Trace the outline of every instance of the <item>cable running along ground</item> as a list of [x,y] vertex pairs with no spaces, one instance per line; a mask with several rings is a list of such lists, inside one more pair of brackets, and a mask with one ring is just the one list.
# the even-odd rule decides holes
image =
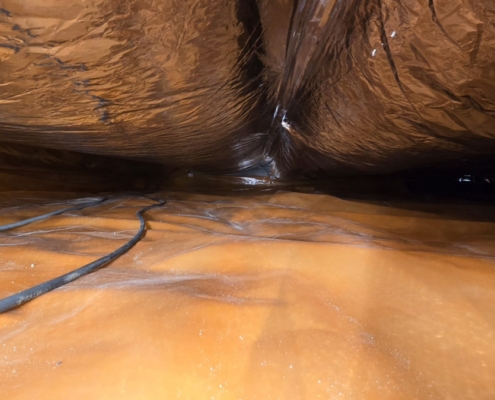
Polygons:
[[[71,282],[96,270],[101,268],[125,253],[135,245],[142,238],[146,228],[145,221],[143,214],[150,209],[163,206],[166,200],[159,200],[159,203],[140,209],[136,214],[140,222],[140,227],[137,233],[124,245],[113,252],[71,272],[10,296],[4,299],[0,300],[0,314],[22,305],[44,294]],[[37,221],[51,216],[60,214],[67,211],[89,207],[97,204],[93,204],[74,208],[67,209],[22,221],[15,224],[5,225],[2,227],[16,225],[15,227],[26,225],[28,223]],[[100,200],[98,204],[105,200]]]
[[13,223],[4,225],[0,225],[0,232],[20,227],[36,222],[47,219],[53,216],[59,215],[63,213],[73,211],[80,210],[86,208],[95,206],[100,204],[106,200],[106,198],[99,198],[98,200],[89,203],[83,204],[76,206],[54,211],[49,213],[27,219]]

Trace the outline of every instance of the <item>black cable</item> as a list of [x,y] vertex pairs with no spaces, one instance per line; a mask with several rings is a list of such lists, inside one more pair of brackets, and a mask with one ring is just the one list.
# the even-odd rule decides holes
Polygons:
[[143,213],[150,209],[163,206],[166,200],[159,200],[159,203],[141,209],[136,214],[140,222],[140,227],[138,231],[131,240],[113,252],[103,257],[73,271],[51,280],[20,292],[4,299],[0,300],[0,313],[2,313],[22,305],[46,293],[62,286],[90,273],[104,266],[124,254],[138,242],[143,236],[145,229],[145,222]]
[[0,232],[16,228],[23,226],[49,218],[53,216],[59,215],[66,212],[80,210],[86,208],[95,206],[100,204],[106,200],[105,196],[104,198],[100,198],[96,201],[89,203],[54,211],[49,213],[27,219],[13,223],[5,225],[0,225]]

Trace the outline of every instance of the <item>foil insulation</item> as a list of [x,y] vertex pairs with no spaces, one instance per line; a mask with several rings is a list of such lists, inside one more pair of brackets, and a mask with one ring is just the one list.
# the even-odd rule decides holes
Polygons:
[[159,163],[172,168],[193,168],[200,171],[231,172],[269,164],[273,176],[292,176],[387,173],[492,155],[495,151],[495,3],[491,0],[257,0],[80,1],[0,0],[0,143],[18,144]]

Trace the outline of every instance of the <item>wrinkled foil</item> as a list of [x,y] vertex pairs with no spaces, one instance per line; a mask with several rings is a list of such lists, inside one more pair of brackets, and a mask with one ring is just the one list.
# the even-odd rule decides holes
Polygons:
[[272,150],[288,168],[329,172],[347,172],[384,173],[408,168],[440,165],[446,161],[495,153],[495,3],[490,0],[464,1],[460,0],[352,1],[341,2],[330,1],[296,2],[288,43],[285,69],[280,79],[277,116],[273,128],[282,138]]
[[60,2],[55,1],[1,0],[0,11],[0,142],[12,143],[153,162],[169,166],[207,171],[231,172],[268,164],[274,176],[326,174],[386,173],[421,167],[440,167],[443,163],[495,154],[495,3],[491,0],[269,0],[209,1],[203,0]]
[[76,151],[152,161],[170,165],[216,166],[221,169],[237,169],[243,163],[256,163],[257,152],[251,154],[249,144],[258,133],[255,120],[260,105],[261,63],[253,55],[259,45],[252,33],[260,23],[250,4],[226,0],[130,1],[45,1],[4,0],[0,2],[0,140]]

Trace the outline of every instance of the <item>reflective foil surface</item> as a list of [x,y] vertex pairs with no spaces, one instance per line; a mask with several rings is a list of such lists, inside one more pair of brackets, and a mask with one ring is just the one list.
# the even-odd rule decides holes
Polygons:
[[421,167],[438,167],[444,162],[454,162],[495,153],[495,6],[492,0],[349,0],[255,0],[77,1],[1,0],[0,7],[0,141],[159,163],[172,168],[192,168],[204,171],[229,172],[270,164],[273,176],[293,176],[386,173]]

